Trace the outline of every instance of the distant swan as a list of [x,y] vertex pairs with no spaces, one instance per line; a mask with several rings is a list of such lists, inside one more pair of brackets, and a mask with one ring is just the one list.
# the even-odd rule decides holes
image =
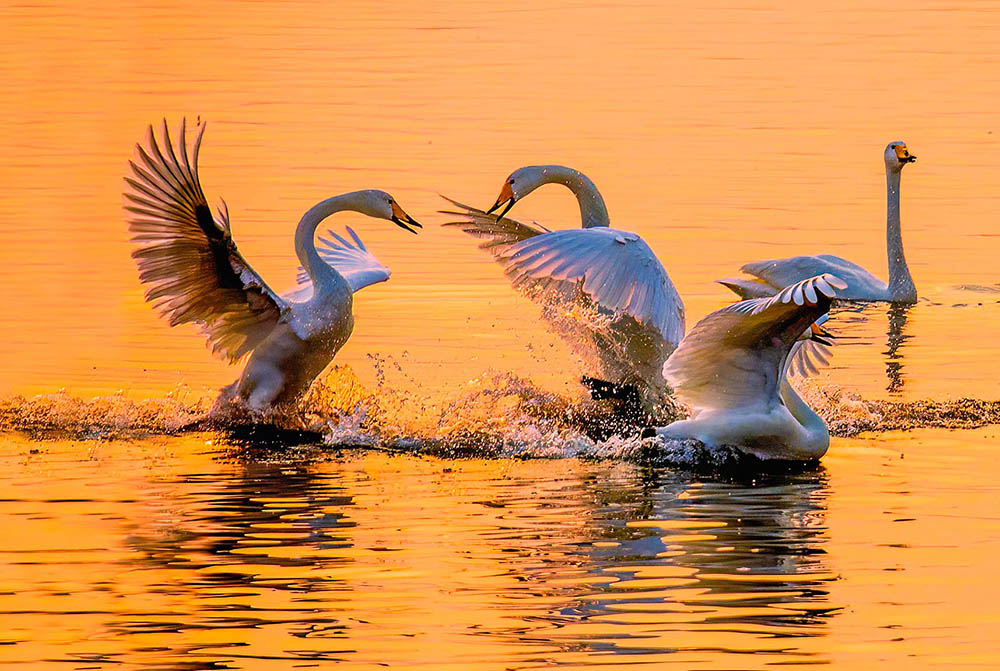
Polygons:
[[322,259],[313,239],[318,223],[336,212],[353,211],[388,220],[409,231],[419,226],[386,192],[371,190],[348,193],[319,202],[303,215],[293,238],[297,255],[311,283],[285,296],[276,295],[240,254],[231,233],[228,211],[224,202],[214,217],[200,185],[197,162],[205,125],[201,125],[189,158],[183,120],[176,149],[164,121],[162,151],[150,125],[146,145],[137,144],[137,160],[129,162],[133,176],[125,178],[128,186],[124,195],[140,280],[149,285],[145,295],[173,325],[184,323],[198,323],[215,352],[234,362],[251,355],[239,380],[222,392],[219,404],[232,402],[257,413],[291,401],[305,392],[349,338],[353,329],[352,294],[370,284],[388,279],[390,272],[368,253],[352,230],[355,246],[340,237],[341,245],[332,244],[322,253],[337,265],[336,269]]
[[917,159],[910,154],[904,142],[895,141],[888,144],[884,153],[887,182],[887,247],[889,278],[888,285],[857,264],[833,255],[802,256],[744,264],[741,270],[753,277],[718,280],[742,297],[749,298],[772,295],[783,287],[806,278],[825,273],[831,273],[847,282],[847,290],[838,293],[838,300],[849,300],[903,303],[914,303],[917,299],[917,292],[905,259],[900,227],[900,179],[903,166]]
[[[609,215],[602,197],[593,182],[577,170],[556,165],[522,167],[508,176],[494,205],[487,212],[448,199],[462,211],[443,211],[464,218],[444,225],[455,226],[484,241],[480,247],[491,252],[506,271],[513,285],[548,307],[554,295],[565,305],[578,301],[582,294],[603,314],[611,318],[610,328],[602,330],[577,324],[574,333],[565,334],[571,342],[589,339],[601,360],[602,374],[616,384],[633,384],[654,396],[663,393],[662,364],[684,336],[684,305],[667,272],[645,241],[638,234],[610,228]],[[569,188],[578,200],[583,228],[553,231],[541,226],[525,224],[504,216],[515,203],[544,184],[559,183]],[[551,321],[563,315],[550,312],[547,316]],[[490,214],[503,206],[503,210],[495,217]]]
[[680,399],[693,407],[692,417],[657,429],[655,435],[673,439],[696,439],[711,447],[733,446],[763,459],[811,460],[820,458],[829,447],[829,433],[823,420],[802,401],[787,380],[788,369],[812,370],[811,356],[825,357],[822,351],[810,350],[813,345],[826,346],[825,334],[815,322],[822,323],[834,298],[847,284],[829,273],[801,281],[780,291],[776,296],[737,302],[710,314],[695,325],[665,365],[664,375]]

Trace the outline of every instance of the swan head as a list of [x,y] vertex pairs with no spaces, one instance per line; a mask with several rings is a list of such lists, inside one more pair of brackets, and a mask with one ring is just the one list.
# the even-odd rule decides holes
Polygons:
[[884,153],[884,158],[887,170],[899,172],[905,164],[910,163],[915,161],[917,157],[910,154],[905,142],[899,141],[893,141],[888,144]]
[[391,195],[383,191],[374,189],[356,192],[356,210],[371,217],[385,219],[391,221],[403,229],[415,234],[418,232],[412,227],[421,228],[423,226],[403,210]]
[[561,166],[526,166],[516,170],[508,176],[494,204],[487,211],[488,215],[502,207],[505,208],[496,215],[498,219],[502,218],[513,206],[516,202],[541,186],[552,181],[554,176],[550,173]]

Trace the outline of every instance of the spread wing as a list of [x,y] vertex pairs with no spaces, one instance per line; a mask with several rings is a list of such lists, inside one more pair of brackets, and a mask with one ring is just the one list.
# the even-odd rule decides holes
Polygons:
[[820,367],[828,365],[832,353],[833,335],[820,327],[828,321],[829,313],[822,315],[793,345],[787,358],[786,372],[792,376],[805,377],[818,374]]
[[189,322],[199,324],[215,352],[231,360],[237,360],[253,350],[271,331],[277,323],[285,306],[240,254],[232,237],[227,209],[224,202],[214,218],[200,184],[197,162],[205,125],[200,126],[190,158],[186,147],[185,122],[181,123],[179,141],[175,150],[164,120],[161,149],[150,125],[145,146],[137,144],[137,158],[129,163],[132,175],[125,178],[124,207],[135,248],[132,253],[137,262],[140,280],[147,285],[146,298],[168,319],[171,326]]
[[508,247],[499,257],[515,287],[524,288],[535,286],[563,286],[567,283],[575,283],[600,307],[617,314],[628,314],[640,323],[653,328],[674,348],[684,334],[684,309],[682,300],[663,266],[648,245],[636,234],[608,228],[590,228],[554,231],[531,237]]
[[735,303],[710,314],[693,327],[664,366],[664,375],[680,399],[697,409],[733,408],[772,403],[778,398],[778,388],[784,372],[784,363],[792,347],[808,327],[828,311],[833,297],[847,285],[834,275],[825,274],[807,279],[787,287],[774,296]]
[[462,217],[460,221],[445,222],[442,226],[457,227],[474,237],[484,240],[479,246],[497,256],[501,255],[512,245],[527,239],[551,231],[536,223],[529,225],[507,217],[498,218],[481,210],[442,196],[455,206],[458,210],[441,210],[439,213]]
[[[317,250],[323,260],[341,274],[347,281],[353,293],[372,284],[387,281],[391,274],[390,269],[381,263],[369,251],[355,231],[349,227],[345,227],[353,242],[328,229],[326,238],[319,236]],[[301,286],[310,283],[309,275],[300,266],[297,281]]]

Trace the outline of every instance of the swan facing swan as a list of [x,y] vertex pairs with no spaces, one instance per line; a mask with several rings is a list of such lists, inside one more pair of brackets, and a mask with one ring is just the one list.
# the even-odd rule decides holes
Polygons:
[[834,297],[847,288],[846,282],[828,273],[789,285],[774,296],[742,301],[713,312],[695,325],[665,364],[664,375],[680,399],[692,406],[692,417],[654,430],[657,436],[678,440],[695,439],[710,447],[733,446],[762,459],[809,460],[819,459],[829,447],[829,434],[824,421],[803,402],[786,379],[788,371],[815,369],[809,357],[826,360],[822,348],[830,343],[816,322],[823,323]]
[[838,293],[837,300],[848,300],[902,303],[914,303],[917,299],[917,292],[905,259],[900,226],[900,182],[902,167],[916,160],[903,141],[895,141],[888,144],[884,152],[887,187],[887,247],[889,278],[887,285],[859,265],[839,257],[827,254],[760,261],[744,265],[740,270],[753,277],[718,280],[743,298],[751,298],[772,295],[784,287],[804,279],[824,273],[834,274],[847,283],[847,289]]
[[329,243],[322,253],[334,263],[325,262],[313,238],[319,222],[337,212],[354,211],[390,221],[413,234],[421,225],[406,214],[389,194],[376,190],[355,191],[318,202],[303,215],[294,234],[294,247],[309,281],[297,291],[281,296],[274,293],[238,250],[232,236],[228,210],[224,202],[213,216],[198,177],[198,158],[205,127],[201,123],[189,157],[183,120],[175,147],[164,120],[161,148],[150,125],[145,147],[137,143],[137,160],[129,162],[132,175],[126,178],[125,208],[141,282],[148,285],[145,296],[174,325],[189,323],[199,324],[214,352],[233,362],[250,355],[240,379],[222,391],[216,409],[231,404],[259,413],[294,400],[305,392],[349,338],[353,329],[352,294],[367,285],[388,279],[390,272],[368,253],[354,232],[355,246],[340,237],[341,245]]
[[[665,399],[666,385],[662,377],[662,365],[684,335],[684,305],[666,270],[643,239],[635,233],[611,228],[609,215],[603,199],[593,182],[580,172],[560,165],[525,166],[509,174],[494,205],[485,211],[448,199],[457,209],[442,213],[460,216],[462,220],[446,223],[484,241],[479,247],[490,252],[504,268],[513,285],[544,306],[544,315],[575,348],[586,342],[587,352],[596,353],[602,376],[616,385],[636,385],[650,406]],[[542,226],[522,223],[504,216],[515,204],[540,186],[552,183],[566,185],[576,197],[580,210],[582,228],[553,231]],[[600,319],[579,319],[569,324],[565,317],[569,307],[582,304],[596,310]]]

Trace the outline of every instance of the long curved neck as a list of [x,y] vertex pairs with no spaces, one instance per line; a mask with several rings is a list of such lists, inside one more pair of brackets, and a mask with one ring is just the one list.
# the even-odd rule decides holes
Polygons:
[[900,213],[900,184],[901,172],[897,170],[887,169],[887,226],[886,230],[889,280],[888,287],[890,300],[897,302],[915,302],[917,297],[916,290],[905,259],[901,234]]
[[569,188],[576,196],[580,209],[583,228],[600,227],[610,227],[609,215],[603,199],[595,184],[587,177],[578,171],[562,166],[548,166],[545,171],[547,182],[562,184]]
[[322,201],[313,206],[302,216],[296,230],[294,237],[296,253],[301,264],[315,285],[326,285],[337,284],[338,280],[346,284],[346,280],[333,268],[321,259],[316,249],[314,237],[317,228],[320,222],[335,213],[343,211],[356,209],[351,197],[354,194],[343,194]]
[[825,452],[829,445],[829,433],[825,423],[820,416],[813,411],[798,395],[788,381],[787,377],[783,377],[779,393],[786,407],[805,432],[808,439],[802,447],[805,451],[815,453],[820,456]]

